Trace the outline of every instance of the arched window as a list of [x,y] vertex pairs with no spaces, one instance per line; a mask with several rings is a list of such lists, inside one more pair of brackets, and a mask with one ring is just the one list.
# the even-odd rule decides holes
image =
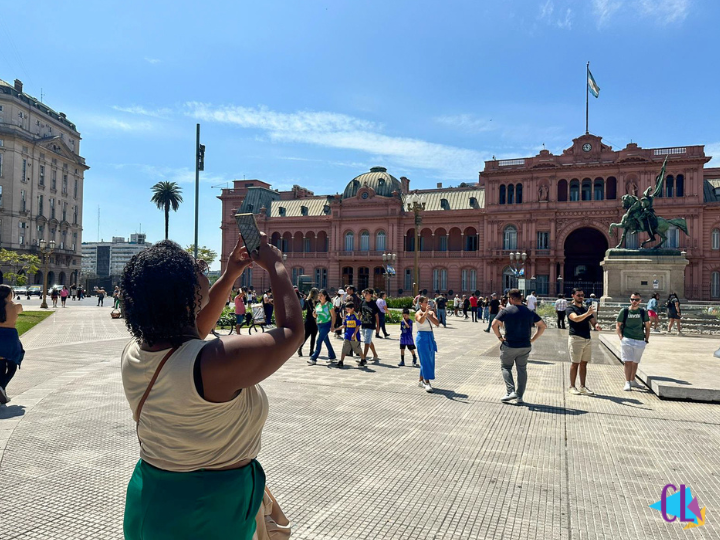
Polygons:
[[666,241],[665,247],[672,248],[679,248],[679,231],[678,226],[670,225],[666,234],[667,238],[667,243]]
[[716,229],[718,228],[712,230],[711,237],[711,248],[714,250],[720,250],[720,229]]
[[616,198],[617,183],[616,178],[611,176],[607,178],[606,183],[606,198],[609,200],[615,200]]
[[507,204],[514,204],[514,185],[510,183],[507,187]]
[[593,200],[604,200],[604,182],[602,178],[596,178],[594,182],[594,189]]
[[503,271],[503,290],[509,289],[513,288],[517,286],[517,279],[512,269],[508,267]]
[[502,184],[499,188],[499,204],[503,206],[506,202],[506,187]]
[[384,231],[379,231],[376,235],[376,242],[375,249],[378,251],[382,251],[386,250],[386,235]]
[[676,176],[676,187],[675,191],[676,193],[676,197],[683,197],[684,195],[684,176],[680,174]]
[[720,298],[720,272],[716,271],[711,273],[711,298]]
[[570,201],[580,201],[580,184],[578,179],[573,179],[570,183]]
[[560,202],[564,202],[568,200],[568,184],[565,179],[561,179],[558,183],[557,190],[557,200]]
[[362,231],[361,233],[360,244],[360,251],[369,251],[369,232],[367,231]]
[[345,236],[345,251],[353,251],[354,249],[354,233],[352,232],[347,232]]
[[592,182],[589,178],[585,178],[582,182],[582,188],[581,197],[583,201],[588,201],[592,199]]
[[508,250],[513,250],[517,249],[517,230],[514,226],[510,225],[504,228],[503,249]]
[[666,196],[671,199],[674,195],[674,178],[672,175],[668,175],[670,176],[667,176],[665,181],[666,187]]
[[516,203],[518,204],[522,204],[523,187],[521,183],[516,184]]

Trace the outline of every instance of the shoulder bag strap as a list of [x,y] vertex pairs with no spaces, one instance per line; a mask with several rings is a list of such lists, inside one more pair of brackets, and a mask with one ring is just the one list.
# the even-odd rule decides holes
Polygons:
[[139,403],[136,410],[136,434],[137,434],[139,443],[141,444],[138,431],[139,427],[139,421],[141,412],[144,404],[155,382],[158,377],[161,370],[167,361],[177,349],[177,347],[175,347],[170,350],[160,362]]

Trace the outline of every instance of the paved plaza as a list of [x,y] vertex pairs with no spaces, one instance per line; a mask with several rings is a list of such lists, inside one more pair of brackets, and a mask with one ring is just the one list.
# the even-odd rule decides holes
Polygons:
[[[391,339],[376,341],[382,362],[358,370],[350,360],[345,369],[307,365],[304,358],[294,357],[264,385],[271,404],[259,459],[267,473],[268,482],[293,524],[294,539],[615,539],[720,538],[720,407],[715,404],[662,401],[648,391],[623,392],[622,367],[594,336],[594,362],[589,369],[588,386],[598,394],[592,398],[567,394],[568,363],[563,330],[547,330],[531,356],[526,406],[500,404],[505,391],[500,370],[496,337],[481,331],[484,325],[450,318],[450,328],[435,331],[439,347],[436,392],[430,395],[417,387],[417,369],[398,367],[398,326],[390,326]],[[121,539],[125,486],[139,455],[134,425],[122,389],[119,370],[120,352],[129,339],[122,320],[110,320],[110,307],[98,308],[88,299],[82,306],[72,302],[22,337],[27,353],[23,366],[9,386],[12,403],[0,409],[0,483],[4,503],[0,507],[0,539]],[[662,487],[668,483],[688,485],[706,511],[706,525],[685,531],[679,523],[667,523],[649,505],[659,500]]]

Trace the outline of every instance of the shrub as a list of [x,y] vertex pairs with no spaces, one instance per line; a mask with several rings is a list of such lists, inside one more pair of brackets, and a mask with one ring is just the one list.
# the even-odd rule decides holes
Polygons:
[[536,313],[542,317],[555,317],[555,308],[554,303],[543,303],[537,307]]
[[397,309],[412,308],[413,306],[413,301],[414,297],[387,297],[386,299],[388,307]]
[[399,324],[402,319],[402,310],[396,310],[390,309],[386,315],[386,323],[391,324]]

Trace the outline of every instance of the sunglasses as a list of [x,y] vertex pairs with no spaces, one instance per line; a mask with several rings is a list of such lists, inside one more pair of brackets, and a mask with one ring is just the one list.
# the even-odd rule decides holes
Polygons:
[[209,273],[209,268],[208,264],[205,260],[201,259],[197,259],[195,262],[196,270],[197,271],[202,274],[202,275],[207,277]]
[[639,298],[631,298],[629,299],[633,302],[639,302],[642,300]]
[[584,298],[585,295],[583,294],[577,294],[573,296],[576,296],[574,297],[580,298]]

